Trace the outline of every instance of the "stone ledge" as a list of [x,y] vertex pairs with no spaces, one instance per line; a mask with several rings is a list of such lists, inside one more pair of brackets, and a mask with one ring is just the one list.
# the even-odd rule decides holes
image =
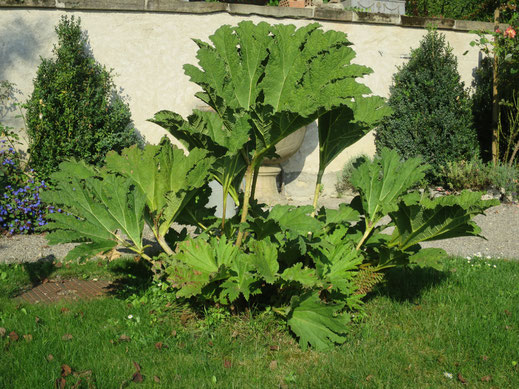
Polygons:
[[460,31],[483,30],[493,30],[493,23],[448,19],[415,17],[386,14],[347,11],[333,7],[328,6],[301,8],[294,8],[263,6],[229,3],[188,2],[176,0],[0,0],[0,8],[37,8],[71,10],[78,10],[150,12],[205,14],[220,12],[226,12],[232,15],[254,15],[278,18],[301,18],[318,20],[370,24],[381,24],[415,28],[423,28],[434,26],[439,29]]
[[[255,15],[279,18],[303,18],[312,19],[314,16],[314,8],[291,8],[285,7],[263,6],[229,3],[226,9],[229,14],[236,15]],[[205,5],[209,3],[201,3]],[[189,4],[196,4],[194,3],[186,3]]]

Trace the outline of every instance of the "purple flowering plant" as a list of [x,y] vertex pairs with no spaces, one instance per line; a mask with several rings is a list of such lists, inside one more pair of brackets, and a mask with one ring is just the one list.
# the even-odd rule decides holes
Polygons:
[[48,187],[45,181],[37,180],[32,170],[26,170],[21,154],[17,147],[20,143],[18,136],[11,128],[0,125],[0,221],[0,231],[9,235],[18,234],[26,234],[34,232],[37,227],[47,224],[45,217],[48,212],[52,213],[60,211],[41,202],[40,193]]

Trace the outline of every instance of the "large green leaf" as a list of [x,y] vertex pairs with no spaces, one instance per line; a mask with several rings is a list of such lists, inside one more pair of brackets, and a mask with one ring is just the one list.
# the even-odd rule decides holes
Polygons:
[[127,238],[131,240],[136,251],[142,253],[143,249],[142,238],[144,219],[145,198],[141,192],[135,189],[132,181],[125,178],[104,172],[99,172],[81,162],[65,162],[60,165],[60,170],[52,177],[56,183],[55,189],[42,193],[42,200],[54,204],[64,209],[65,213],[58,213],[48,214],[51,221],[44,229],[52,231],[47,237],[51,244],[71,242],[84,242],[69,253],[68,258],[87,257],[112,249],[119,243],[123,243],[123,239],[117,235],[117,231],[121,231]]
[[146,197],[146,202],[150,210],[156,210],[162,207],[165,203],[165,199],[157,195],[158,190],[156,188],[159,180],[158,175],[159,173],[156,165],[155,159],[161,148],[159,145],[147,145],[143,150],[135,146],[124,149],[120,155],[113,151],[108,153],[105,160],[107,169],[124,175],[131,178],[136,185]]
[[424,177],[424,173],[427,168],[419,158],[413,158],[403,162],[396,151],[384,148],[381,153],[380,157],[376,157],[373,161],[365,161],[353,172],[350,181],[357,188],[360,193],[363,211],[369,223],[373,223],[379,220],[383,216],[390,212],[395,211],[398,207],[398,198],[417,182]]
[[106,205],[106,209],[113,219],[118,221],[119,228],[140,250],[141,248],[144,220],[145,197],[141,192],[132,187],[134,183],[130,180],[122,178],[113,174],[105,175],[100,189],[95,195]]
[[327,225],[334,224],[349,224],[353,222],[358,222],[360,219],[360,213],[349,205],[343,203],[340,204],[338,209],[325,209],[325,220]]
[[336,315],[344,307],[344,303],[334,304],[326,304],[320,301],[319,295],[315,292],[309,292],[301,296],[296,296],[291,299],[291,310],[288,316],[287,321],[291,329],[299,338],[300,345],[304,350],[309,345],[320,351],[329,349],[336,344],[342,344],[346,339],[345,335],[347,330],[346,326],[349,321],[349,317],[345,314]]
[[319,155],[319,169],[324,171],[327,166],[346,148],[357,142],[368,132],[369,128],[353,122],[354,120],[354,112],[349,106],[342,106],[326,112],[318,118],[319,142],[320,146]]
[[271,106],[275,112],[280,112],[285,110],[292,111],[291,106],[293,103],[292,97],[296,92],[298,85],[306,70],[307,63],[301,49],[304,45],[308,37],[319,25],[311,24],[296,30],[295,25],[280,25],[272,26],[273,41],[269,47],[269,59],[261,85],[265,95],[265,103]]
[[[219,115],[215,112],[207,111],[193,110],[193,112],[186,121],[179,115],[170,111],[164,110],[156,113],[150,121],[159,125],[165,129],[178,139],[190,150],[194,148],[202,148],[207,149],[214,157],[220,157],[225,154],[234,155],[242,148],[249,138],[250,125],[246,116],[229,118],[237,120],[233,123],[227,122]],[[231,125],[232,131],[226,127],[226,125]]]
[[[258,165],[262,158],[272,154],[274,145],[297,129],[307,125],[329,110],[349,104],[348,110],[363,110],[359,107],[361,96],[371,93],[369,89],[355,80],[370,73],[371,69],[351,63],[356,54],[345,34],[337,31],[323,31],[318,24],[311,24],[297,29],[292,25],[269,25],[265,23],[255,25],[246,20],[235,27],[222,26],[210,38],[211,44],[196,40],[199,49],[197,55],[199,68],[189,64],[184,67],[186,74],[204,90],[196,95],[214,109],[216,115],[220,116],[226,128],[235,132],[231,122],[237,122],[236,116],[243,116],[245,112],[249,118],[248,122],[252,129],[252,160]],[[366,127],[366,122],[359,117],[357,123],[363,122]],[[339,128],[347,132],[349,128]],[[175,119],[169,122],[178,124]],[[375,99],[369,99],[374,104]]]
[[194,296],[196,296],[202,293],[202,289],[211,283],[211,273],[197,270],[186,264],[173,259],[168,261],[166,268],[167,279],[171,286],[177,290],[176,296],[179,298],[184,297],[188,298]]
[[[175,222],[181,225],[189,225],[202,228],[204,230],[213,224],[217,221],[215,214],[216,206],[210,207],[208,205],[212,191],[209,184],[205,184],[186,204],[182,212],[178,214],[178,216],[175,220]],[[168,232],[172,232],[171,228]]]
[[[372,250],[369,250],[369,263],[370,267],[377,271],[394,267],[408,265],[410,262],[410,256],[414,254],[420,247],[412,247],[405,251],[402,250],[397,247],[388,247],[385,245],[380,243],[371,247],[367,246]],[[381,234],[374,234],[375,239],[376,237]]]
[[368,97],[357,98],[347,104],[354,111],[354,122],[362,125],[368,128],[373,128],[380,123],[385,118],[392,113],[392,109],[388,106],[383,98],[379,96],[370,96]]
[[[163,127],[179,140],[190,150],[200,148],[208,151],[211,156],[216,158],[215,162],[211,164],[210,170],[214,179],[222,185],[224,198],[229,192],[235,203],[239,204],[238,195],[239,188],[246,166],[240,151],[249,140],[250,125],[246,116],[234,116],[226,121],[214,112],[194,110],[193,114],[189,116],[187,121],[177,114],[170,111],[159,111],[151,121]],[[228,125],[232,131],[227,128]]]
[[179,244],[179,251],[175,256],[176,260],[183,262],[194,270],[209,274],[218,272],[221,264],[220,262],[215,248],[218,244],[217,240],[212,240],[210,243],[202,239],[189,239]]
[[298,207],[289,205],[275,205],[269,213],[268,220],[273,220],[285,231],[290,231],[298,235],[307,235],[309,232],[314,233],[323,228],[323,224],[318,220],[310,216],[313,210],[313,206],[302,206]]
[[219,274],[225,272],[224,265],[229,265],[234,259],[238,253],[233,248],[229,246],[225,239],[219,240],[214,238],[209,241],[199,238],[185,240],[180,243],[176,254],[165,259],[167,278],[173,288],[178,289],[177,293],[177,297],[189,297],[201,294],[203,289],[217,279],[219,279]]
[[206,151],[199,149],[192,149],[188,155],[165,139],[157,146],[148,145],[142,150],[136,147],[125,148],[120,155],[114,152],[109,153],[106,158],[106,166],[108,170],[116,172],[129,178],[132,182],[145,196],[149,213],[150,225],[156,234],[164,237],[173,222],[191,199],[208,180],[210,167],[214,162],[214,158],[208,157]]
[[173,287],[178,288],[177,297],[189,297],[205,293],[204,288],[210,284],[219,289],[218,300],[222,303],[231,303],[238,298],[241,294],[248,300],[251,294],[257,293],[258,288],[253,285],[257,280],[257,276],[252,272],[254,268],[251,262],[251,256],[243,253],[223,236],[219,239],[214,237],[207,241],[201,238],[190,239],[179,244],[179,252],[173,256],[167,269],[168,279]]
[[350,43],[344,33],[332,30],[324,32],[314,23],[296,30],[294,25],[278,25],[272,26],[273,41],[269,49],[269,60],[265,69],[265,76],[261,84],[265,94],[265,103],[273,107],[274,112],[288,111],[298,112],[303,116],[309,116],[316,112],[316,106],[328,110],[346,103],[353,97],[369,93],[369,88],[356,82],[356,78],[371,73],[371,69],[358,65],[352,65],[350,61],[356,57]]
[[253,268],[250,262],[250,257],[242,253],[239,254],[232,263],[230,275],[221,285],[222,291],[220,295],[220,301],[232,303],[235,300],[242,294],[247,301],[249,300],[251,294],[255,294],[259,292],[259,289],[253,285],[257,280],[257,276],[250,271],[254,269]]
[[363,258],[350,244],[343,244],[335,247],[327,256],[327,261],[322,268],[322,276],[326,281],[330,283],[332,289],[336,289],[347,295],[351,293],[354,287],[351,281],[354,277],[359,267],[363,263]]
[[478,236],[481,230],[472,220],[475,215],[484,213],[487,208],[499,204],[496,200],[481,200],[481,193],[465,191],[460,196],[448,196],[432,199],[424,198],[417,204],[407,204],[403,201],[399,204],[398,210],[389,213],[396,227],[393,233],[391,245],[396,246],[403,250],[421,242],[465,236]]
[[363,258],[353,245],[346,234],[347,230],[341,228],[336,230],[331,234],[322,238],[324,240],[316,247],[310,251],[310,255],[314,261],[320,279],[331,289],[337,290],[345,294],[349,294],[354,289],[351,281],[354,277],[356,272],[363,261]]
[[224,101],[227,106],[234,109],[239,108],[247,109],[254,104],[259,94],[258,83],[264,68],[264,60],[267,55],[267,47],[273,39],[269,34],[270,26],[265,22],[255,25],[249,21],[240,22],[238,27],[222,26],[210,38],[214,46],[195,40],[199,47],[197,55],[201,69],[191,65],[184,65],[185,73],[196,83],[203,88],[209,100],[215,103],[219,100]]
[[271,243],[270,238],[266,238],[260,241],[252,241],[251,247],[253,251],[252,258],[252,263],[258,273],[267,283],[272,284],[275,282],[278,276],[279,265],[278,260],[278,249],[276,245]]
[[225,235],[222,235],[219,239],[215,238],[216,237],[211,238],[211,243],[214,248],[217,262],[218,266],[225,266],[231,268],[235,262],[235,259],[239,256],[241,252],[232,242],[228,241]]
[[[272,39],[269,35],[269,25],[263,22],[256,25],[249,21],[246,21],[239,24],[239,28],[235,29],[236,34],[233,34],[233,29],[229,26],[223,26],[214,33],[210,38],[214,44],[215,51],[217,52],[225,64],[228,71],[229,83],[224,84],[224,94],[226,97],[226,102],[232,107],[237,107],[248,109],[255,103],[259,93],[258,82],[263,72],[263,62],[267,54],[266,49]],[[237,46],[241,49],[237,51]]]
[[281,274],[281,278],[285,281],[290,282],[297,282],[301,284],[304,288],[322,287],[323,283],[317,276],[315,269],[307,267],[303,267],[303,263],[299,262],[292,266],[288,268]]
[[64,260],[87,259],[101,253],[105,253],[113,249],[117,246],[117,242],[112,240],[103,241],[99,240],[92,243],[83,243],[77,246],[67,253]]
[[155,188],[157,188],[156,196],[161,196],[166,199],[166,204],[159,208],[154,215],[154,219],[159,221],[159,235],[164,236],[168,231],[172,224],[190,201],[207,182],[209,177],[210,166],[214,162],[214,158],[207,157],[207,152],[200,149],[193,149],[186,157],[181,150],[174,147],[165,147],[162,152],[158,155],[159,181]]

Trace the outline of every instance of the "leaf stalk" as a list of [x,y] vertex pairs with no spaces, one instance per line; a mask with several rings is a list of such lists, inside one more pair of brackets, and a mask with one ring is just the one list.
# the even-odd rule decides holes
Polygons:
[[[248,210],[253,180],[254,164],[255,159],[253,159],[251,165],[250,163],[247,167],[245,178],[245,185],[246,185],[244,198],[243,203],[242,213],[240,223],[245,223],[247,219]],[[240,225],[240,230],[236,242],[236,247],[240,247],[243,239],[244,233]]]

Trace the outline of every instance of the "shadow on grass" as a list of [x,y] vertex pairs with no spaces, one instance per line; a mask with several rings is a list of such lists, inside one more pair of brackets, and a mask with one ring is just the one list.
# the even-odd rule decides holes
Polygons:
[[132,259],[130,260],[119,261],[109,265],[109,271],[117,278],[110,284],[109,294],[123,299],[133,294],[138,294],[143,292],[151,285],[153,278],[153,273],[150,268],[150,265],[144,261],[136,261]]
[[412,268],[395,268],[388,271],[385,277],[385,283],[376,288],[368,297],[368,299],[378,296],[386,296],[397,301],[413,301],[420,297],[424,291],[441,284],[449,278],[450,273],[445,271],[441,271],[431,268],[424,268],[414,267]]
[[49,255],[49,256],[41,258],[37,262],[24,263],[23,267],[27,274],[32,285],[34,286],[38,285],[51,276],[56,270],[55,262],[55,258],[53,255]]

